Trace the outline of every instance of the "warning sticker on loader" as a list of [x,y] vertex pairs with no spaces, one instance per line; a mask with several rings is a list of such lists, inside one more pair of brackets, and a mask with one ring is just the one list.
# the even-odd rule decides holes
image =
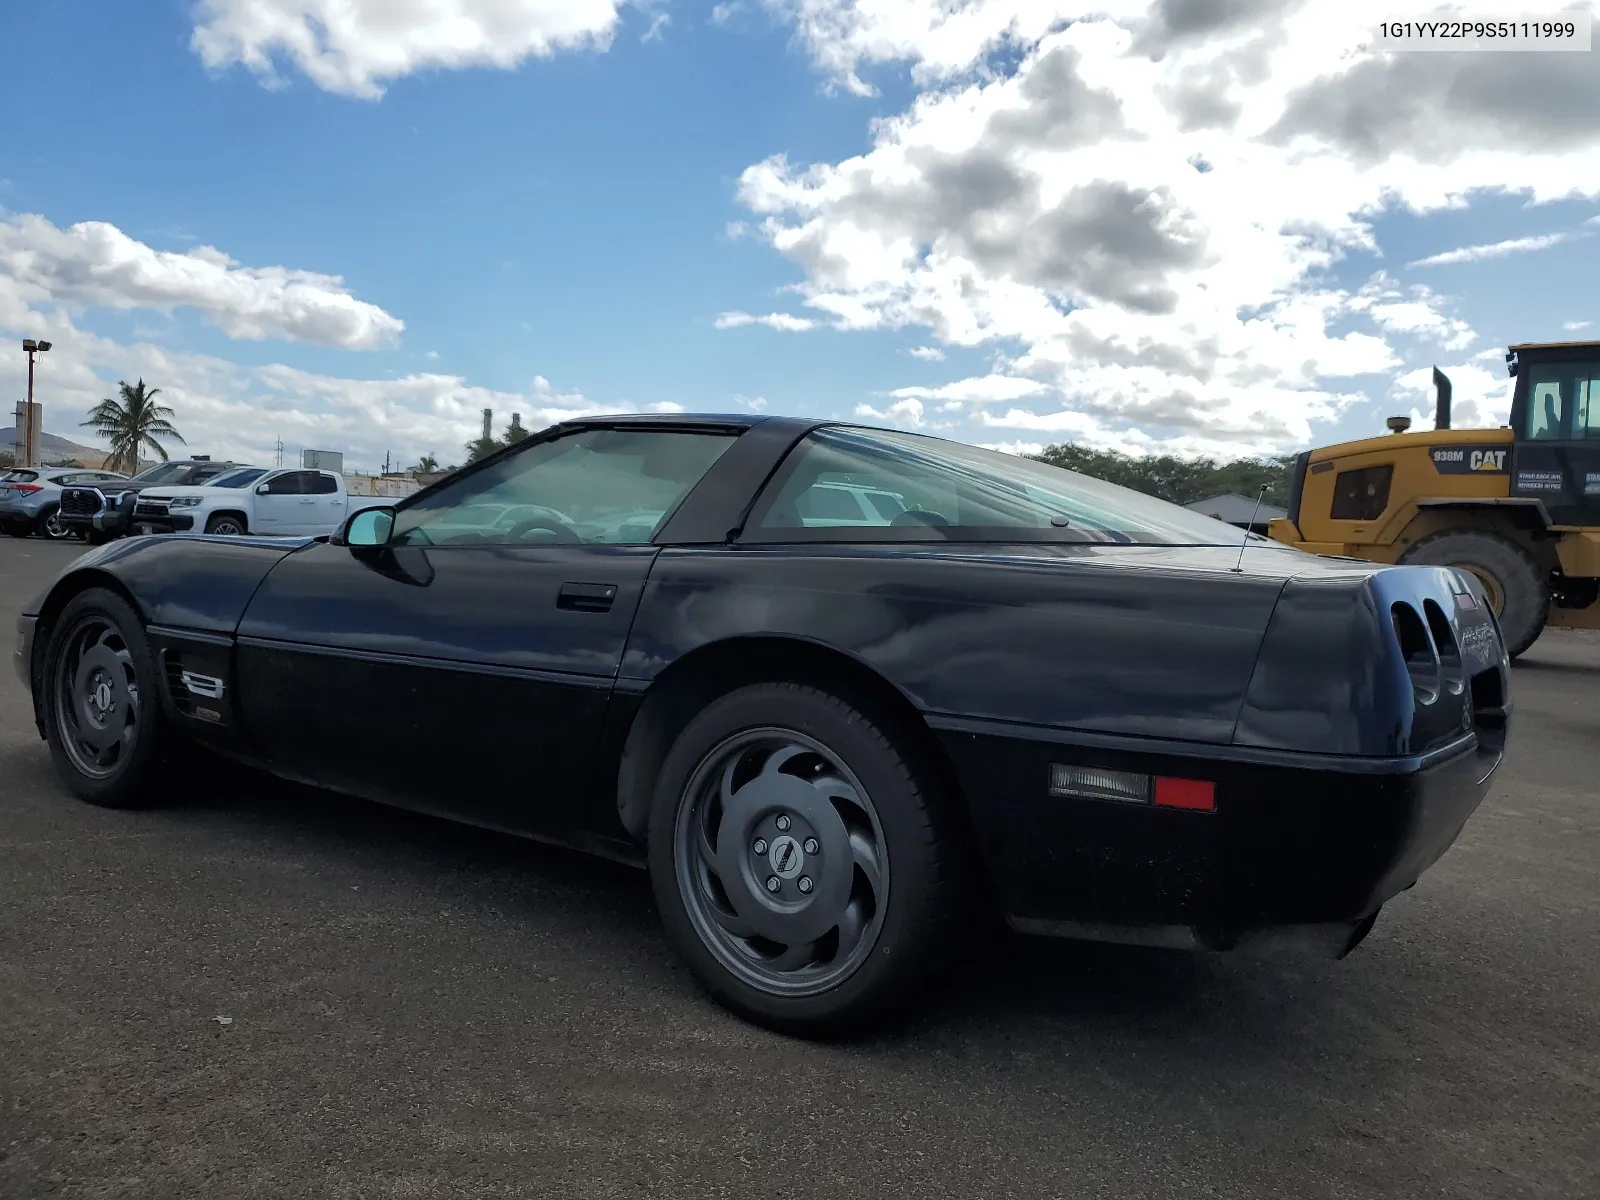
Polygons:
[[1433,463],[1438,472],[1448,474],[1487,473],[1504,474],[1508,472],[1509,448],[1493,446],[1450,446],[1433,448],[1430,452]]

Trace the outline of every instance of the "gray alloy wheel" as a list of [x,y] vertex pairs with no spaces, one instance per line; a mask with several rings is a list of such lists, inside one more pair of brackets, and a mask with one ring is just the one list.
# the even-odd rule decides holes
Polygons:
[[848,697],[798,682],[772,681],[744,685],[708,703],[676,733],[653,775],[646,851],[655,899],[666,933],[701,985],[725,1007],[764,1027],[808,1037],[850,1036],[927,997],[931,979],[961,953],[971,931],[975,895],[967,817],[913,722],[866,695]]
[[691,777],[678,816],[674,840],[675,871],[682,902],[701,940],[723,967],[751,987],[772,996],[811,996],[830,989],[854,974],[875,946],[888,902],[890,867],[882,824],[869,794],[852,772],[820,742],[791,729],[768,727],[741,731],[706,753]]
[[212,519],[207,525],[206,532],[213,535],[230,536],[240,536],[246,532],[242,523],[235,517],[224,515]]
[[87,779],[101,781],[112,778],[131,756],[140,734],[141,696],[131,648],[116,624],[106,614],[92,613],[81,616],[66,633],[55,659],[52,693],[55,721],[63,750],[72,766]]
[[43,535],[52,540],[64,540],[73,537],[73,531],[60,523],[59,516],[59,508],[53,508],[43,515],[40,521],[39,528]]
[[124,598],[107,588],[92,588],[72,598],[51,625],[38,682],[47,738],[57,773],[70,791],[86,802],[117,808],[145,807],[160,800],[160,791],[153,786],[169,748],[177,748],[156,696],[156,666],[144,634],[142,619]]

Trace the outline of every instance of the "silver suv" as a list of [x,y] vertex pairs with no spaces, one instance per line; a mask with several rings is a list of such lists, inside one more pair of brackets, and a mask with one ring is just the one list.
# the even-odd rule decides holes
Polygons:
[[59,521],[59,512],[63,487],[77,485],[97,487],[126,480],[126,476],[112,472],[88,470],[78,467],[28,467],[0,471],[0,529],[13,536],[26,537],[36,533],[54,539],[65,539],[72,532]]

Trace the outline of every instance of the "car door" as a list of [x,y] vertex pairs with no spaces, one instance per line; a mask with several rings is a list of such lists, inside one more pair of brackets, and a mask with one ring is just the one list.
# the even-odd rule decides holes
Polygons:
[[306,519],[306,525],[298,531],[305,534],[320,535],[328,533],[343,521],[347,508],[347,499],[339,484],[338,479],[330,472],[318,470],[307,473],[305,500],[309,502],[302,506]]
[[[650,537],[734,438],[718,431],[582,428],[538,438],[397,507],[391,539],[382,547],[357,549],[337,539],[296,550],[273,569],[254,596],[238,630],[236,690],[244,732],[281,770],[327,786],[520,832],[560,834],[571,827],[590,776],[599,734],[636,608],[657,552]],[[617,514],[643,510],[660,514],[656,523],[618,523]],[[508,508],[522,515],[514,525],[493,518]]]
[[305,514],[306,506],[314,503],[314,498],[305,494],[306,477],[313,472],[291,470],[270,475],[255,488],[251,532],[283,536],[301,533],[309,523]]

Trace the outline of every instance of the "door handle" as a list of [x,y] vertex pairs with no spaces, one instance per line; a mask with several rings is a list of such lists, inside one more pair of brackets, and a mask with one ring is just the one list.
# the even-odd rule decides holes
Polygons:
[[565,610],[591,612],[605,612],[611,609],[617,590],[617,585],[574,582],[567,582],[560,587],[557,600],[557,607]]

